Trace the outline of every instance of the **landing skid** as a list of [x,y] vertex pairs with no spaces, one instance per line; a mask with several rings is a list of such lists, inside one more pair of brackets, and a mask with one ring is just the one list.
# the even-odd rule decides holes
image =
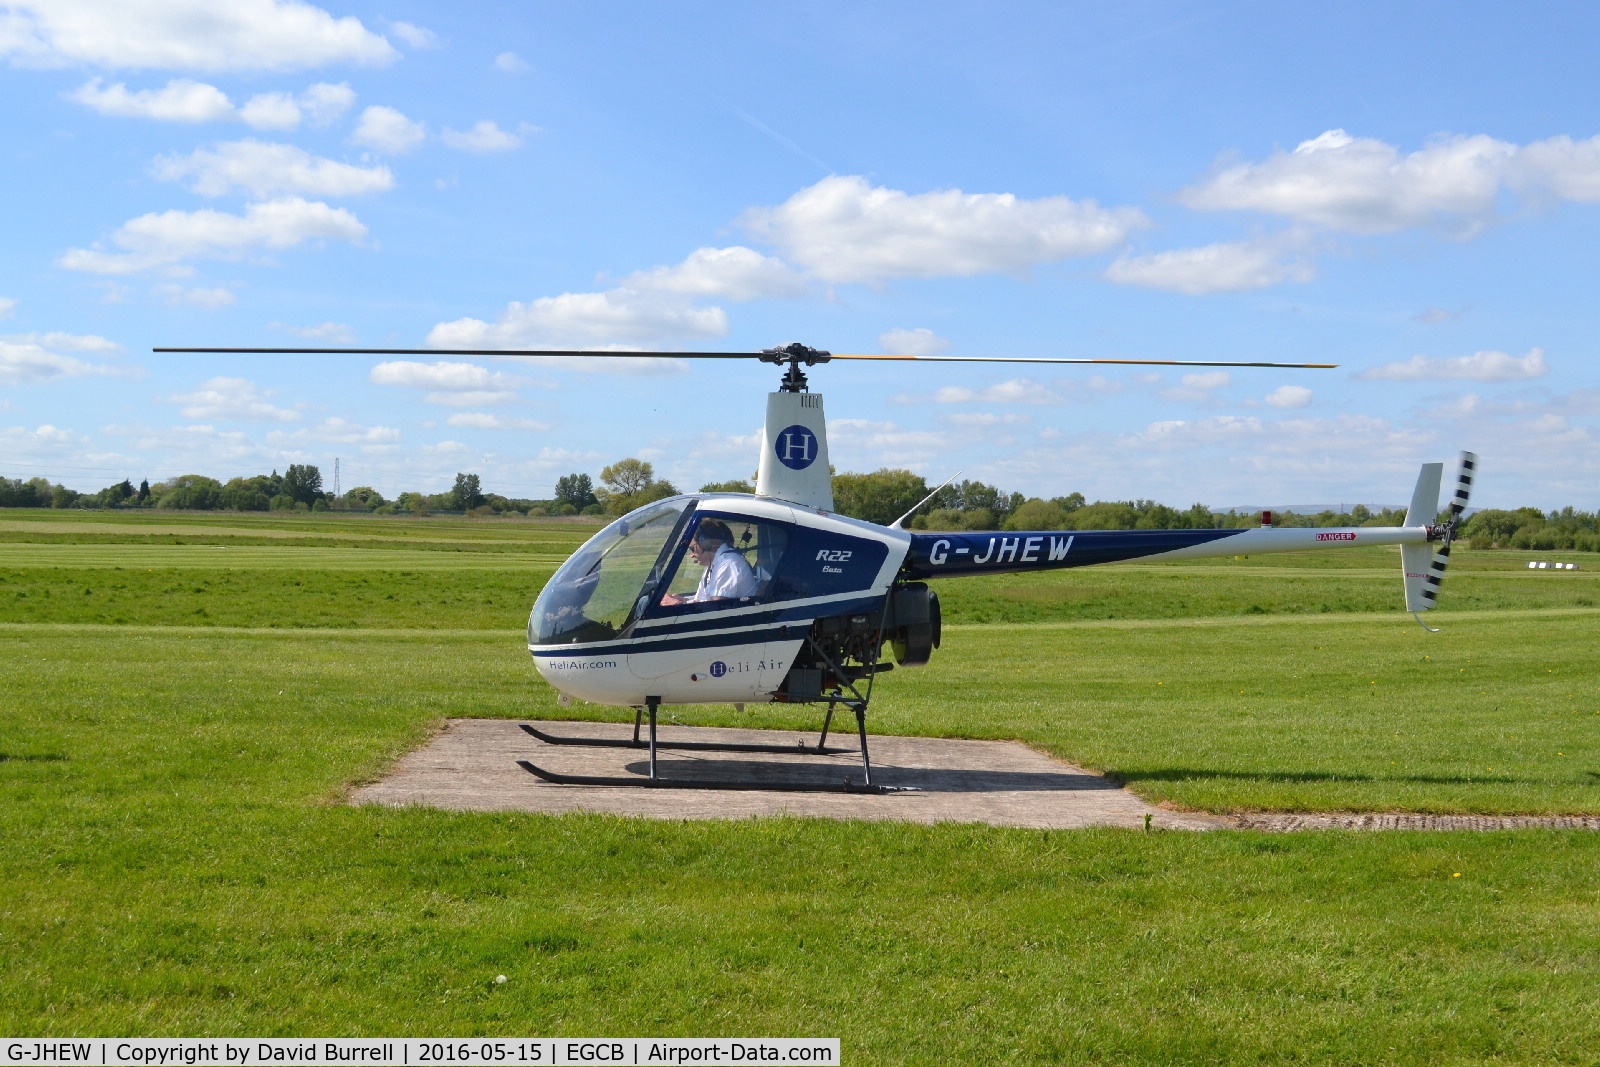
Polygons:
[[[518,760],[518,765],[530,773],[548,782],[564,785],[599,786],[641,788],[807,792],[821,792],[882,795],[916,790],[909,787],[861,784],[847,779],[839,783],[820,783],[731,780],[589,776],[560,774],[543,769],[526,760]],[[794,752],[793,748],[782,748],[782,752]],[[759,751],[772,751],[771,747]]]
[[[673,741],[657,741],[656,748],[665,749],[793,754],[798,753],[821,755],[852,753],[860,751],[855,748],[828,747],[821,744],[812,745],[802,741],[787,745]],[[612,748],[645,749],[649,747],[648,742],[637,739],[625,739],[563,736],[549,734],[525,723],[520,728],[546,744]]]
[[[837,792],[880,795],[917,790],[913,787],[874,785],[864,720],[868,700],[851,687],[852,697],[837,694],[830,700],[821,735],[814,746],[801,742],[791,745],[723,743],[717,742],[661,742],[657,737],[659,697],[647,696],[644,708],[637,709],[632,740],[551,735],[523,722],[522,730],[548,744],[632,749],[647,748],[649,753],[649,777],[619,777],[568,775],[547,771],[526,760],[516,761],[525,771],[553,784],[645,788],[748,790],[796,792]],[[838,783],[723,779],[665,779],[657,776],[657,750],[661,749],[827,755],[838,753],[859,752],[862,758],[863,782],[857,783],[848,779]],[[858,729],[859,749],[827,748],[826,741],[835,706],[842,703],[854,711]],[[648,742],[640,740],[641,719],[647,714],[649,725]],[[843,674],[830,662],[837,674]]]

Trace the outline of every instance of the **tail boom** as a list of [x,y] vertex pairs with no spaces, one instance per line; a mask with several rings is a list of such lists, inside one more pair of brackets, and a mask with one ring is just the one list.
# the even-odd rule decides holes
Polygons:
[[914,533],[904,568],[915,579],[1048,570],[1139,560],[1159,561],[1378,545],[1426,545],[1434,535],[1429,526],[1399,527],[1311,528],[1264,528],[1189,530],[1060,531],[1021,531],[1013,533]]

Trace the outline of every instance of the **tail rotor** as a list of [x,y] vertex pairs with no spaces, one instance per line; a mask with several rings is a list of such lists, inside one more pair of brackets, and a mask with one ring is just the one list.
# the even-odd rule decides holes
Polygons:
[[[1443,522],[1426,523],[1430,540],[1436,544],[1424,581],[1415,583],[1417,556],[1402,550],[1407,582],[1407,605],[1425,629],[1434,630],[1421,621],[1420,612],[1433,609],[1448,565],[1452,544],[1458,535],[1462,515],[1467,507],[1476,473],[1477,457],[1475,453],[1463,451],[1461,455],[1456,491]],[[1409,514],[1407,524],[1411,526],[1412,518]],[[1425,551],[1426,546],[1413,546]]]

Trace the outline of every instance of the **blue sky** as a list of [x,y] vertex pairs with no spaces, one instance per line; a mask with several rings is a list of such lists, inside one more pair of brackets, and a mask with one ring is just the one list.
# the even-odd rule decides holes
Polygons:
[[1480,506],[1600,507],[1600,372],[1596,365],[1600,160],[1592,53],[1600,11],[1587,5],[1345,4],[1334,9],[1272,4],[306,4],[272,0],[0,1],[5,256],[0,261],[0,476],[45,476],[80,489],[198,471],[221,478],[340,458],[343,485],[439,491],[465,470],[505,495],[546,497],[558,476],[638,455],[683,487],[752,474],[770,366],[675,361],[571,364],[488,358],[152,356],[153,345],[754,349],[796,339],[838,352],[1338,362],[1332,371],[1045,368],[956,364],[836,364],[816,369],[839,469],[907,466],[937,481],[957,472],[1028,493],[1211,504],[1405,501],[1418,463],[1481,452]]

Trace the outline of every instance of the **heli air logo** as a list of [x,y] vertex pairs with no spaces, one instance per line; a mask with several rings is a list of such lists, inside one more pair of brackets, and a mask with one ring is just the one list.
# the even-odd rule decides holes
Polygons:
[[811,465],[817,457],[819,449],[816,436],[807,427],[796,424],[782,430],[775,436],[773,448],[777,457],[784,466],[794,470],[802,470]]
[[727,667],[724,661],[714,661],[709,668],[709,673],[714,677],[719,678],[724,676],[727,672]]
[[1320,542],[1327,541],[1353,541],[1357,539],[1357,535],[1352,532],[1329,532],[1317,534],[1316,540]]

